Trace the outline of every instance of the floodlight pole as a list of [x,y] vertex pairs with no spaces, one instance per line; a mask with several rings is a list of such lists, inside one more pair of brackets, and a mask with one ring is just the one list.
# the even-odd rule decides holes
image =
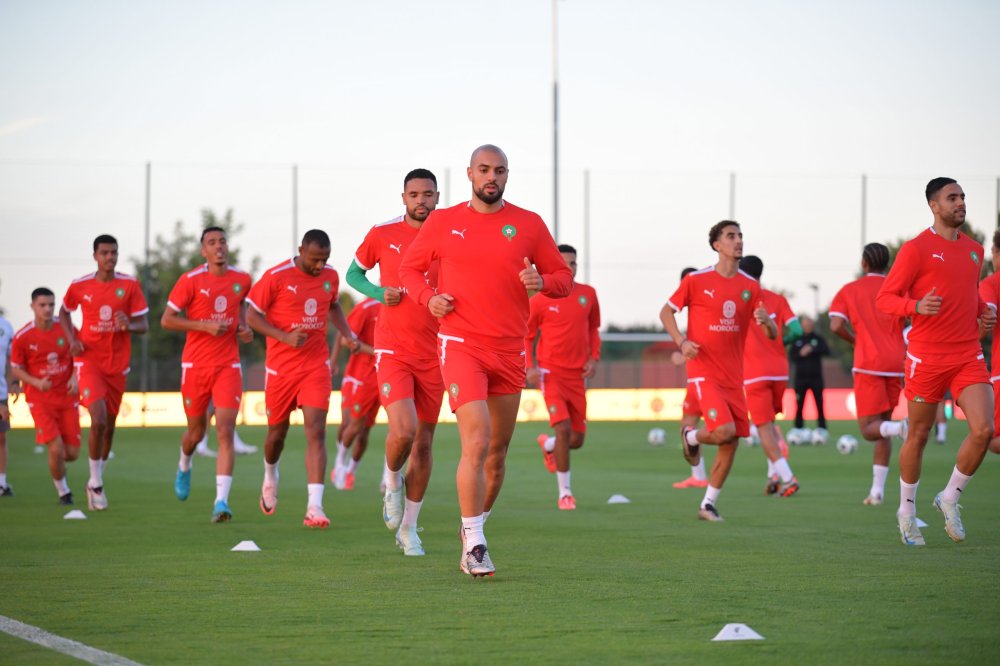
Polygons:
[[292,253],[293,255],[297,253],[299,239],[298,228],[298,168],[297,164],[292,164],[292,234],[293,238]]
[[862,253],[866,245],[867,229],[867,175],[862,173],[861,184],[861,239]]
[[[150,272],[149,268],[150,258],[151,208],[151,163],[147,161],[145,171],[145,202],[144,225],[144,274],[142,278],[142,286],[146,302],[150,303]],[[144,393],[149,390],[149,334],[141,336],[142,372],[140,386],[140,390]]]
[[584,254],[583,258],[584,264],[584,283],[590,283],[590,169],[585,169],[583,175],[584,204],[583,209],[584,237]]
[[558,135],[559,127],[558,64],[558,19],[557,6],[558,0],[552,0],[552,48],[553,112],[553,236],[558,244],[559,238],[559,143]]
[[736,194],[736,176],[735,172],[731,172],[729,182],[729,220],[735,220]]

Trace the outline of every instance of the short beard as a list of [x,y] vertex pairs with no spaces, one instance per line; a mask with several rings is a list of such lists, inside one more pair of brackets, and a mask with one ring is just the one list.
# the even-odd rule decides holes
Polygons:
[[430,214],[430,209],[427,210],[427,213],[422,216],[417,213],[416,209],[412,210],[408,209],[407,213],[410,218],[418,222],[424,222]]
[[480,201],[486,204],[491,205],[501,200],[504,192],[503,188],[497,186],[497,192],[492,195],[487,195],[482,188],[473,192]]

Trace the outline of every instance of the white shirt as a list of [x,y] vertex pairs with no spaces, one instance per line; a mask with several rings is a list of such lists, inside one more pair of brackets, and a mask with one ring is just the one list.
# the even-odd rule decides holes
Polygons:
[[8,388],[6,370],[10,354],[14,332],[12,326],[8,320],[0,315],[0,400],[6,400],[8,397]]

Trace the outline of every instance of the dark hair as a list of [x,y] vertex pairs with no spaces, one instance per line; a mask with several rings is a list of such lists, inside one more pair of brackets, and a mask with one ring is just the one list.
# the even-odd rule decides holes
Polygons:
[[33,303],[37,297],[44,296],[54,296],[54,292],[46,287],[38,287],[31,292],[31,297]]
[[888,247],[880,243],[869,243],[864,247],[862,259],[868,267],[868,270],[881,273],[887,269],[890,259],[890,252]]
[[226,231],[222,227],[216,226],[209,226],[204,229],[201,234],[200,240],[203,244],[206,234],[213,232],[221,232],[225,237]]
[[573,246],[566,244],[561,244],[557,246],[560,253],[571,253],[575,255],[578,254],[576,250]]
[[681,276],[681,280],[682,280],[689,274],[696,271],[697,269],[693,267],[687,267],[683,269],[682,270],[680,276]]
[[740,229],[739,223],[731,220],[722,220],[711,227],[709,234],[709,240],[710,246],[714,251],[714,244],[719,238],[723,229],[729,226],[735,226]]
[[944,177],[937,177],[928,182],[925,191],[927,201],[930,202],[941,189],[948,185],[958,183],[955,179]]
[[418,179],[430,179],[435,185],[435,189],[437,186],[437,180],[434,174],[429,170],[421,168],[413,169],[404,177],[404,189],[411,180]]
[[993,243],[994,247],[1000,248],[1000,228],[998,228],[995,232],[993,238]]
[[331,247],[331,242],[329,237],[326,232],[316,229],[312,229],[305,233],[302,239],[301,246],[315,245],[323,249],[327,249]]
[[96,252],[99,245],[104,244],[113,244],[117,246],[118,244],[117,240],[113,236],[106,234],[98,235],[93,242],[93,251]]
[[754,255],[747,255],[740,259],[739,265],[739,269],[748,274],[755,279],[759,281],[761,277],[763,269],[763,263],[761,259]]

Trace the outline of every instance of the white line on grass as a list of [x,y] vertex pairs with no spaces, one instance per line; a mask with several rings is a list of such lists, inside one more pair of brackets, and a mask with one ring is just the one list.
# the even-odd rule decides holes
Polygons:
[[12,636],[31,642],[86,662],[100,666],[143,666],[139,663],[118,655],[100,650],[72,640],[61,637],[34,626],[0,615],[0,631]]

